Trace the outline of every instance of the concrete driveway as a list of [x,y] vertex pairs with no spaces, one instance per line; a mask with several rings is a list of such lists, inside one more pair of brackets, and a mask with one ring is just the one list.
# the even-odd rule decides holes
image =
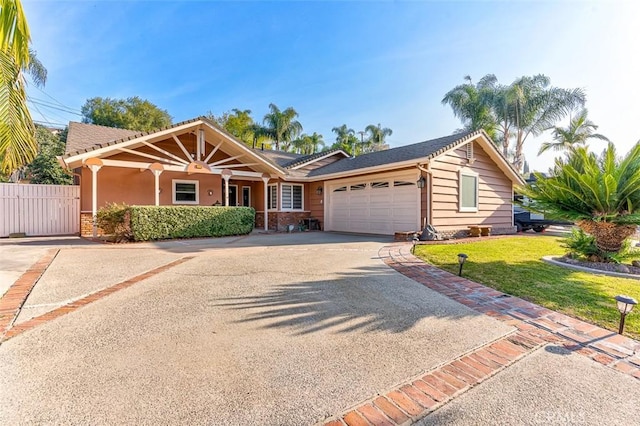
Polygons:
[[[515,328],[470,309],[394,271],[381,261],[378,252],[389,240],[324,233],[284,234],[113,246],[64,244],[30,295],[16,323],[28,323],[31,319],[171,262],[184,261],[63,315],[42,323],[2,343],[0,353],[0,424],[32,424],[36,423],[282,425],[315,424],[345,411],[466,353],[512,333]],[[566,363],[579,378],[578,383],[601,384],[599,412],[589,413],[586,424],[610,420],[608,410],[624,410],[640,403],[638,381],[587,360],[572,362],[572,358],[546,352],[528,357],[457,398],[429,417],[475,425],[476,409],[489,422],[500,418],[500,411],[487,408],[501,400],[502,407],[535,407],[535,400],[547,401],[549,390],[579,399],[583,394],[564,379],[545,381],[527,391],[516,380],[524,373],[535,379],[559,363]],[[610,398],[622,387],[628,390],[626,399]],[[523,414],[509,419],[534,419]],[[548,366],[537,374],[540,361]],[[480,411],[478,400],[487,400]]]

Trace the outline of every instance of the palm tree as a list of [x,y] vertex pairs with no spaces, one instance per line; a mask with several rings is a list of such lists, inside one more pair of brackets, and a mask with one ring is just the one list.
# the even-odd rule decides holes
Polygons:
[[493,140],[495,138],[496,122],[492,107],[497,81],[496,77],[492,74],[488,74],[481,79],[475,86],[470,76],[464,76],[465,83],[457,86],[447,92],[441,102],[445,105],[449,105],[452,109],[455,116],[461,120],[464,126],[463,131],[473,131],[484,129]]
[[566,159],[556,158],[552,176],[548,178],[536,174],[537,181],[517,190],[531,200],[527,208],[557,218],[576,222],[579,227],[594,237],[598,249],[605,253],[614,253],[620,250],[625,239],[635,233],[636,226],[640,224],[640,142],[638,142],[624,159],[617,158],[615,146],[611,142],[601,156],[588,152],[586,147],[580,146],[570,151]]
[[332,146],[332,148],[337,149],[341,149],[349,154],[355,155],[356,153],[352,151],[354,146],[358,145],[358,140],[353,129],[349,128],[346,124],[344,124],[338,127],[333,127],[332,130],[336,135],[336,142]]
[[386,137],[392,135],[393,131],[388,128],[382,128],[380,124],[376,125],[371,124],[365,127],[365,131],[368,135],[367,139],[363,148],[363,152],[372,152],[384,150],[389,148],[388,144],[386,144]]
[[29,49],[30,39],[30,33],[24,12],[20,0],[0,0],[0,168],[2,172],[9,174],[14,170],[28,163],[35,157],[37,150],[37,143],[35,137],[35,127],[29,111],[27,107],[24,72],[30,73],[35,84],[39,85],[43,84],[46,78],[46,71],[42,65],[35,57],[35,52]]
[[608,138],[602,134],[594,133],[599,127],[587,118],[588,113],[587,109],[582,109],[577,116],[570,119],[570,124],[566,127],[552,127],[553,131],[553,142],[544,142],[541,146],[538,155],[548,150],[559,151],[569,151],[580,145],[584,146],[589,139],[599,139],[609,142]]
[[280,144],[283,143],[285,151],[289,148],[289,144],[301,134],[303,128],[299,121],[295,120],[298,114],[294,109],[290,107],[282,111],[272,102],[269,106],[270,112],[265,115],[263,120],[264,128],[264,132],[267,137],[274,142],[276,146],[276,150],[280,150]]
[[292,142],[293,147],[297,153],[307,155],[314,154],[320,151],[325,144],[322,135],[315,132],[311,135],[303,134],[300,138]]
[[506,89],[508,106],[507,111],[515,132],[515,156],[513,165],[516,170],[521,170],[524,162],[523,148],[525,141],[529,135],[537,136],[554,125],[573,110],[584,105],[586,101],[586,95],[582,89],[563,89],[550,86],[550,79],[546,76],[540,74],[532,77],[524,76],[516,80]]

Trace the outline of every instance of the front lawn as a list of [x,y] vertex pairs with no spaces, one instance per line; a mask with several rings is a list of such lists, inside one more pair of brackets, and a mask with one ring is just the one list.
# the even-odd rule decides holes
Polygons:
[[[498,290],[614,331],[618,329],[619,315],[613,297],[619,294],[626,294],[640,301],[640,280],[628,279],[585,273],[548,264],[540,259],[546,255],[563,255],[566,250],[561,247],[561,239],[547,236],[517,236],[459,244],[427,245],[416,246],[415,254],[429,263],[456,274],[458,273],[457,253],[466,253],[469,257],[464,267],[463,276]],[[640,338],[640,305],[626,319],[625,334],[635,338]]]

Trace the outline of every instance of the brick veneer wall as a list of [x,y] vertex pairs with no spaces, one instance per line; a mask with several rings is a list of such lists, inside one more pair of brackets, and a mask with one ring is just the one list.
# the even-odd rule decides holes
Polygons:
[[[297,226],[302,220],[310,217],[310,212],[306,211],[307,212],[268,212],[268,230],[285,231],[288,225],[292,225]],[[256,212],[255,227],[258,229],[264,229],[264,212]]]
[[[80,219],[80,235],[84,237],[93,237],[93,220],[91,212],[81,212]],[[97,230],[97,236],[104,236],[104,231],[98,227]]]

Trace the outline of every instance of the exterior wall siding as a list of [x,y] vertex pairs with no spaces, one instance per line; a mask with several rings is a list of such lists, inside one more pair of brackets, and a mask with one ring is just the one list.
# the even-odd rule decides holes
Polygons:
[[[492,227],[492,234],[509,233],[516,232],[513,227],[512,202],[512,182],[497,166],[478,144],[474,142],[474,153],[475,161],[471,165],[466,158],[466,150],[464,145],[434,160],[431,165],[432,179],[431,222],[438,231],[451,236],[467,236],[469,225],[486,225]],[[460,169],[469,170],[478,174],[478,212],[459,212],[459,173]]]

